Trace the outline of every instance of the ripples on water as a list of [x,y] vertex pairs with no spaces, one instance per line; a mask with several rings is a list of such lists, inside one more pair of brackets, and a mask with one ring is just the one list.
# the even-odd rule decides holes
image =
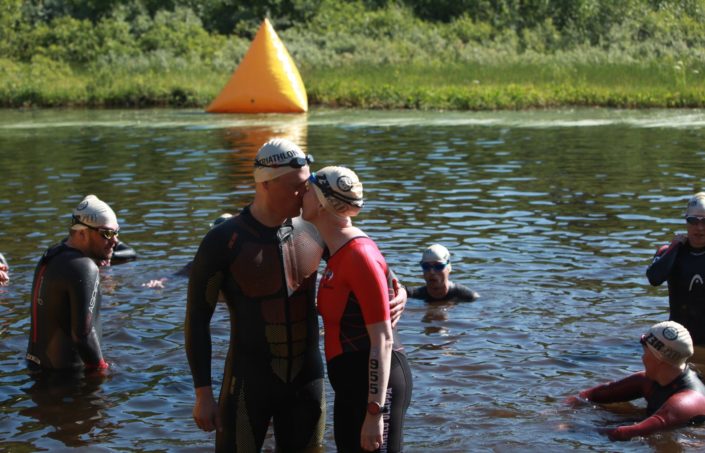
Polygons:
[[[190,417],[194,393],[182,345],[186,280],[172,275],[191,258],[209,223],[222,212],[238,210],[252,198],[251,162],[258,147],[272,135],[288,135],[316,156],[315,168],[340,163],[354,168],[362,178],[369,203],[356,223],[373,236],[404,283],[412,287],[422,282],[417,264],[421,250],[433,241],[447,245],[453,254],[453,277],[481,293],[478,303],[428,305],[411,299],[399,328],[416,378],[405,434],[407,451],[550,451],[565,450],[700,451],[705,449],[705,430],[689,428],[617,445],[607,442],[594,428],[638,420],[642,404],[622,405],[611,411],[596,408],[566,409],[561,399],[600,381],[618,378],[641,367],[637,337],[648,325],[667,318],[666,289],[649,287],[644,272],[655,249],[683,228],[680,219],[687,198],[702,187],[704,113],[697,111],[569,111],[506,113],[449,113],[316,111],[307,116],[213,116],[191,111],[97,111],[0,112],[0,164],[5,188],[0,196],[0,249],[11,262],[12,285],[0,289],[0,450],[21,451],[86,447],[93,451],[200,451],[212,448],[213,437],[197,430]],[[61,386],[31,381],[24,371],[23,354],[27,342],[29,295],[34,265],[45,248],[65,235],[70,211],[86,193],[95,193],[115,207],[122,227],[122,239],[137,249],[140,260],[103,271],[104,350],[114,369],[106,382],[79,381]],[[225,309],[219,309],[212,324],[215,352],[214,378],[220,378],[228,335]],[[141,287],[148,279],[168,277],[162,290]],[[332,451],[332,427],[329,422],[325,451]]]

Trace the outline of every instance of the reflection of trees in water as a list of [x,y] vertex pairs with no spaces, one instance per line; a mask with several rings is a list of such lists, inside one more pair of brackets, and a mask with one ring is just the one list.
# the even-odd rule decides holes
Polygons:
[[26,423],[19,429],[23,432],[37,431],[46,428],[55,428],[46,435],[70,447],[94,445],[99,435],[102,443],[118,426],[105,420],[103,411],[112,406],[109,399],[102,393],[101,386],[107,378],[97,373],[84,376],[83,372],[55,372],[53,373],[39,373],[32,375],[32,386],[24,390],[29,396],[34,405],[20,410],[20,414],[37,420],[38,424]]

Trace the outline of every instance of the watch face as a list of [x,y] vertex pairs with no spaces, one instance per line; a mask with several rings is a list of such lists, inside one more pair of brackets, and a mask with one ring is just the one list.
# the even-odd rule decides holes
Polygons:
[[375,402],[369,402],[367,406],[367,412],[373,415],[378,415],[381,411],[381,407],[379,403]]

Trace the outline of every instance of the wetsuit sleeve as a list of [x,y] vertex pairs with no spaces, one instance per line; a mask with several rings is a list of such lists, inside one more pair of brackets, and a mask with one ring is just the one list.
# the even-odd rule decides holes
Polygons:
[[697,418],[705,415],[705,396],[694,390],[687,390],[675,394],[668,399],[654,414],[643,421],[634,425],[618,427],[607,432],[610,438],[614,440],[627,440],[636,436],[646,436],[658,431],[683,426]]
[[136,251],[130,246],[125,243],[120,241],[116,246],[114,250],[112,255],[111,262],[116,264],[119,262],[125,262],[135,260],[137,257]]
[[629,401],[645,396],[652,382],[641,371],[621,380],[600,385],[580,392],[579,396],[596,403],[609,403]]
[[211,358],[212,348],[210,328],[210,321],[215,309],[223,277],[222,256],[227,255],[227,249],[225,244],[218,240],[219,229],[209,231],[203,240],[194,258],[189,279],[185,325],[185,347],[194,383],[195,388],[211,385]]
[[71,338],[81,359],[87,367],[97,367],[102,366],[102,354],[100,342],[94,326],[94,312],[97,308],[100,288],[99,289],[100,280],[98,266],[89,258],[83,257],[67,261],[65,270],[67,274],[64,279],[68,288],[71,322]]
[[646,274],[649,281],[652,286],[658,286],[668,279],[676,259],[679,250],[681,246],[680,241],[669,245],[662,246],[656,253],[650,265],[647,269]]
[[386,264],[380,253],[372,247],[362,247],[354,250],[355,252],[347,263],[347,269],[345,273],[349,285],[360,304],[365,324],[372,324],[390,319],[389,296],[386,272]]

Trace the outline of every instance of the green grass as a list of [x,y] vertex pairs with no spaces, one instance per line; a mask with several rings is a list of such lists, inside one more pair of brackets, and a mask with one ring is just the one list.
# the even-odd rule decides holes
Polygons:
[[[523,61],[519,58],[490,64],[446,64],[352,65],[333,68],[308,68],[302,71],[311,106],[383,109],[395,108],[410,109],[465,110],[518,109],[569,106],[593,106],[631,108],[705,107],[705,67],[670,62],[628,63],[570,61],[565,58],[544,56],[537,61]],[[100,66],[77,68],[45,59],[38,59],[29,65],[0,60],[0,105],[7,107],[45,107],[68,106],[105,107],[205,107],[218,93],[230,76],[230,72],[216,71],[197,62],[179,61],[160,62],[155,60],[130,62],[114,67]]]

